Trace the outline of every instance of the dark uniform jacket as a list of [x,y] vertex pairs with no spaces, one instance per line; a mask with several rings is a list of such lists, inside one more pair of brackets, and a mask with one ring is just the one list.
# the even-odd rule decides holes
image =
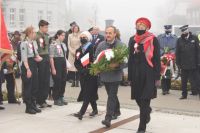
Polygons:
[[190,34],[188,39],[187,39],[180,37],[177,42],[176,53],[176,62],[177,66],[181,68],[182,69],[197,69],[197,66],[200,65],[200,50],[199,41],[197,37],[193,35],[191,34],[193,33],[188,33]]

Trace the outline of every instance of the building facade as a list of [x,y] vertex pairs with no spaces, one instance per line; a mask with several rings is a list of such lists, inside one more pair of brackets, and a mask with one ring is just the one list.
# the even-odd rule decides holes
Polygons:
[[2,0],[2,8],[4,16],[8,31],[12,32],[16,30],[23,31],[26,27],[31,25],[38,29],[38,22],[42,19],[46,20],[50,23],[49,27],[49,31],[51,32],[55,32],[59,29],[64,29],[66,28],[67,16],[66,1],[64,0]]

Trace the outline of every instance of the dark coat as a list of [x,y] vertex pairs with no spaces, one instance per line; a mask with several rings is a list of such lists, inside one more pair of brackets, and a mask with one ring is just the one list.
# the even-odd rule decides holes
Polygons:
[[145,54],[143,51],[143,44],[141,44],[139,45],[139,49],[141,52],[134,54],[134,46],[135,42],[134,37],[131,37],[129,41],[129,46],[130,50],[128,64],[128,78],[130,82],[131,80],[131,99],[151,99],[156,97],[157,93],[157,91],[155,85],[155,80],[159,80],[160,78],[160,47],[158,41],[156,37],[153,40],[154,50],[153,55],[152,62],[154,66],[153,68],[149,66],[149,65],[146,60]]
[[94,35],[92,41],[91,42],[94,48],[94,50],[95,52],[99,44],[103,41],[104,41],[104,36],[103,36],[99,34],[98,35],[94,40]]
[[193,35],[191,34],[193,33],[188,33],[190,34],[188,39],[187,40],[181,37],[178,39],[176,49],[176,62],[177,66],[181,68],[182,69],[197,69],[197,66],[200,65],[200,50],[199,41],[197,37]]
[[77,101],[96,101],[98,98],[97,89],[98,91],[97,76],[93,76],[89,74],[89,72],[90,64],[84,67],[83,66],[81,62],[81,58],[88,53],[89,53],[90,62],[91,64],[94,60],[93,52],[94,52],[92,45],[91,44],[83,54],[82,49],[81,47],[76,50],[76,54],[75,54],[76,56],[78,52],[80,52],[80,56],[75,58],[75,62],[74,64],[76,68],[80,74],[80,78],[81,90],[79,95]]

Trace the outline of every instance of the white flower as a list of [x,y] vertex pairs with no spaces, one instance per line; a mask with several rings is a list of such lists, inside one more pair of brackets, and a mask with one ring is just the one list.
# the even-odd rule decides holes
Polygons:
[[112,49],[109,49],[105,51],[105,56],[108,61],[110,61],[113,57],[114,59],[114,53]]

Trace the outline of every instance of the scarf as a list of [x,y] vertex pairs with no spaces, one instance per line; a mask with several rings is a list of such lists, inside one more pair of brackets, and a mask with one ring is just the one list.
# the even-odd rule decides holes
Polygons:
[[138,35],[136,34],[134,38],[135,41],[138,45],[143,44],[144,48],[144,51],[146,59],[148,63],[152,68],[153,66],[152,59],[154,50],[153,39],[155,36],[151,33],[146,31],[143,35]]

